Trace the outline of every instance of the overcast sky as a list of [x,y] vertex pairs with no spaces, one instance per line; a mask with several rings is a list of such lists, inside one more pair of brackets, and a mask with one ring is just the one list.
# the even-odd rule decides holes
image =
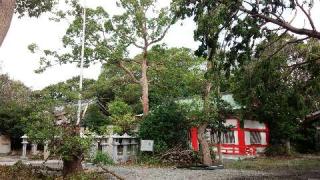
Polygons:
[[[68,25],[66,22],[62,23],[57,23],[49,21],[47,15],[44,15],[39,18],[25,18],[19,19],[15,15],[6,38],[0,49],[0,73],[8,73],[12,79],[19,80],[26,84],[29,87],[33,89],[41,89],[46,86],[62,81],[64,81],[72,77],[79,75],[79,69],[73,65],[66,65],[53,67],[40,74],[35,74],[34,71],[39,66],[39,56],[32,54],[28,51],[27,46],[32,43],[36,43],[43,49],[57,49],[61,48],[61,39]],[[166,37],[162,42],[166,43],[170,47],[187,47],[194,50],[198,47],[198,43],[194,42],[193,37],[193,32],[195,28],[195,23],[189,19],[184,21],[182,26],[180,21],[170,29]],[[87,7],[103,6],[109,14],[116,14],[120,11],[116,8],[115,0],[87,0]],[[100,64],[93,65],[84,71],[84,77],[97,79],[100,72]],[[320,4],[317,0],[312,11],[312,18],[318,30],[320,29]],[[293,24],[293,26],[310,28],[308,22],[306,22],[303,14],[298,14]],[[158,3],[161,6],[169,5],[170,0],[159,0]],[[287,17],[291,17],[293,14],[286,14]],[[134,50],[131,54],[137,54]]]
[[[73,65],[66,65],[50,68],[40,75],[33,72],[39,66],[39,56],[31,53],[27,48],[29,44],[34,43],[38,44],[42,49],[56,49],[61,48],[61,39],[68,25],[66,22],[62,23],[56,23],[48,20],[48,16],[44,15],[39,18],[25,18],[19,19],[15,15],[12,21],[11,26],[4,42],[0,50],[0,73],[7,73],[12,79],[21,81],[29,87],[33,89],[41,89],[46,86],[62,81],[64,81],[74,76],[79,75],[79,69]],[[197,48],[198,44],[193,41],[193,33],[195,26],[192,20],[184,20],[182,27],[180,22],[178,23],[171,28],[163,41],[165,43],[170,47],[187,47],[193,49]],[[99,0],[87,0],[87,6],[92,7],[99,5],[104,7],[109,14],[114,14],[118,11],[114,0],[103,1]],[[84,76],[88,78],[97,78],[100,72],[100,64],[93,65],[84,71]],[[171,0],[161,0],[159,5],[168,5]]]

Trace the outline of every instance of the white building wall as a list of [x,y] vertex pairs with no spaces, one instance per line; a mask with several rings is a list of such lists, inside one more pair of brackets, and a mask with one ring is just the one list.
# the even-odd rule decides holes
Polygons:
[[239,145],[238,131],[236,129],[234,132],[235,141],[235,145]]
[[237,128],[237,121],[239,120],[235,119],[227,119],[225,123],[223,124],[226,126],[230,126],[230,125],[234,127],[232,128]]
[[251,145],[250,140],[250,132],[249,131],[245,131],[245,145]]
[[264,132],[260,132],[261,136],[261,144],[263,145],[267,145],[267,140],[266,142],[267,137],[266,139],[266,133]]
[[245,120],[244,123],[244,128],[248,128],[259,129],[264,129],[266,128],[264,123],[263,123],[256,121],[249,120]]

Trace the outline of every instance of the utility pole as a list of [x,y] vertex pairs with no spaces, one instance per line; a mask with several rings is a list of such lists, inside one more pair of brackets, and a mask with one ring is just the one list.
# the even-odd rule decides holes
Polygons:
[[79,90],[78,103],[77,121],[76,123],[77,127],[79,125],[81,120],[82,102],[82,98],[83,80],[83,74],[84,58],[85,40],[86,22],[86,5],[85,0],[84,0],[83,11],[83,21],[82,38],[82,44],[81,55],[80,72]]

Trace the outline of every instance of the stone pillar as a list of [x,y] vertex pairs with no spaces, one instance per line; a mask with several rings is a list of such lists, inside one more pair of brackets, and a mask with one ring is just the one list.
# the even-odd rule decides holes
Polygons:
[[113,138],[112,149],[113,149],[112,152],[112,157],[115,162],[119,161],[118,160],[118,146],[121,144],[119,143],[117,138]]
[[106,141],[108,145],[107,148],[107,152],[110,157],[114,156],[113,155],[113,138],[111,135],[107,137],[107,141]]
[[31,151],[32,155],[37,155],[38,153],[37,148],[37,144],[36,143],[32,143],[31,146]]
[[131,154],[134,155],[136,155],[137,151],[137,146],[138,144],[136,139],[134,138],[132,138],[131,141],[132,150]]
[[45,141],[44,150],[43,155],[45,160],[49,157],[50,151],[49,153],[48,146],[49,142],[47,141]]
[[94,136],[92,144],[91,143],[90,156],[92,158],[94,158],[97,152],[99,147],[100,137],[98,136]]
[[27,145],[28,143],[27,138],[29,138],[25,135],[24,135],[20,138],[22,138],[22,143],[23,147],[22,148],[22,152],[21,159],[27,159]]
[[108,153],[108,143],[107,143],[105,138],[104,137],[101,141],[102,152],[104,153]]
[[123,161],[126,162],[128,160],[129,156],[128,151],[128,147],[130,144],[129,143],[129,139],[125,138],[123,138],[122,141],[121,145],[123,145]]

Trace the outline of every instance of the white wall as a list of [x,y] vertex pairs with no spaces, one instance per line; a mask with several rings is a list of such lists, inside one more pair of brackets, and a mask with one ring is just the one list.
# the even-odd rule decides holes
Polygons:
[[244,123],[244,128],[249,128],[260,129],[264,129],[266,128],[265,124],[257,121],[247,120],[245,120]]
[[226,126],[230,126],[231,125],[235,128],[237,128],[237,119],[227,119],[225,123],[223,124]]

